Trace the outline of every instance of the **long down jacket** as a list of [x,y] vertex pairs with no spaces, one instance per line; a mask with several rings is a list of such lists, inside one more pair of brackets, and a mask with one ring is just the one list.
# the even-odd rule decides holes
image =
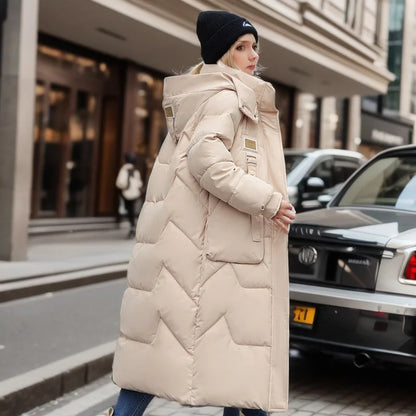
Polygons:
[[267,82],[233,69],[216,65],[203,65],[200,73],[169,77],[165,79],[163,103],[168,125],[168,134],[157,157],[149,182],[146,197],[137,226],[137,239],[128,270],[128,287],[122,299],[120,333],[113,366],[113,379],[119,387],[144,392],[192,406],[210,405],[262,409],[268,411],[282,411],[287,408],[288,392],[288,296],[287,235],[270,221],[286,194],[285,167],[273,87]]

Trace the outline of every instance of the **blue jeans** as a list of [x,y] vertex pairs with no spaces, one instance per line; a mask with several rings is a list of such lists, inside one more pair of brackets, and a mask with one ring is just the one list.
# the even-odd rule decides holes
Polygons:
[[[146,393],[139,392],[123,389],[121,389],[117,402],[114,409],[114,416],[142,416],[145,410],[154,396]],[[267,416],[267,413],[262,410],[254,409],[242,409],[243,414],[246,416]],[[239,416],[239,408],[224,407],[223,416]]]

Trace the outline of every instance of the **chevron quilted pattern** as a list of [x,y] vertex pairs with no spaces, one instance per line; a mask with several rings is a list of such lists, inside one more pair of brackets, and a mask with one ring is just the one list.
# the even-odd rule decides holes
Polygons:
[[[189,405],[222,405],[270,410],[284,409],[287,401],[287,257],[275,257],[276,250],[286,251],[287,237],[272,230],[272,223],[260,215],[271,195],[272,186],[257,177],[247,178],[246,155],[242,149],[242,114],[239,108],[228,109],[227,99],[231,97],[234,106],[242,100],[260,100],[265,92],[264,82],[259,80],[259,97],[250,88],[241,95],[231,78],[221,77],[219,83],[226,94],[219,93],[209,82],[206,91],[200,86],[190,94],[184,93],[194,85],[185,76],[175,88],[177,95],[171,96],[165,90],[165,100],[173,109],[175,117],[168,122],[169,132],[153,167],[144,204],[137,225],[136,242],[128,269],[128,287],[123,297],[120,315],[120,333],[113,369],[113,379],[121,387],[150,393]],[[265,153],[262,144],[266,137],[280,140],[270,128],[276,113],[274,109],[267,109],[259,116],[267,119],[257,131],[257,157],[267,159],[277,151]],[[211,115],[204,120],[202,138],[193,135],[195,122],[201,111]],[[248,103],[250,118],[261,106],[261,101]],[[221,138],[210,138],[211,127]],[[193,102],[198,106],[192,114]],[[238,88],[247,88],[241,81]],[[175,131],[179,125],[185,131]],[[276,325],[277,316],[283,320]],[[187,109],[186,115],[181,113],[181,109]],[[259,172],[268,172],[264,166]],[[210,191],[201,185],[205,182]],[[284,279],[278,280],[279,272]],[[280,184],[283,193],[285,184]]]

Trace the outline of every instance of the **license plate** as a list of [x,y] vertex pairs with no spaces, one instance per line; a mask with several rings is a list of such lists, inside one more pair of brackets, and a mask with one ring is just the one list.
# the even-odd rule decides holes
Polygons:
[[313,325],[315,317],[316,308],[307,306],[296,305],[292,307],[292,321],[293,323],[302,324],[310,326]]

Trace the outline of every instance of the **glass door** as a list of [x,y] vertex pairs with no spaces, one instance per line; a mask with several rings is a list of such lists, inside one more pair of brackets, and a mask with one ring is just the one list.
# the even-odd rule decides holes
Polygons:
[[98,137],[98,115],[97,106],[98,100],[97,96],[86,91],[78,91],[75,94],[75,108],[71,115],[70,126],[70,156],[66,163],[68,174],[66,209],[67,217],[76,217],[93,215],[93,195],[95,194],[94,183]]
[[117,209],[117,197],[114,186],[120,160],[121,110],[122,78],[121,74],[122,68],[119,62],[92,51],[69,45],[59,46],[60,42],[40,33],[37,60],[37,75],[34,138],[33,185],[31,218],[62,217],[88,217],[98,215],[113,216]]
[[61,166],[66,157],[70,101],[70,89],[60,85],[38,82],[36,88],[34,147],[34,165],[32,207],[32,216],[39,217],[45,217],[62,216],[64,208],[62,202],[62,185],[65,179],[65,173]]
[[34,144],[34,168],[32,198],[32,217],[79,217],[93,215],[94,206],[96,159],[98,140],[98,95],[60,85],[37,82],[36,92]]

